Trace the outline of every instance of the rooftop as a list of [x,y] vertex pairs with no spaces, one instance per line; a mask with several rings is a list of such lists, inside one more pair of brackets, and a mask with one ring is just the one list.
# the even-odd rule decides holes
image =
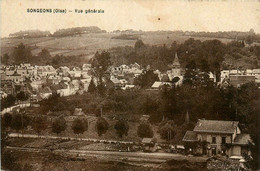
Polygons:
[[248,142],[252,142],[252,141],[249,134],[238,134],[235,139],[234,142],[234,144],[242,145],[246,145],[250,143]]
[[184,136],[183,139],[183,141],[188,141],[192,142],[197,141],[197,134],[193,131],[187,131]]
[[199,132],[216,133],[225,133],[230,134],[234,133],[235,130],[238,126],[239,121],[229,121],[211,120],[199,120],[196,125],[193,131],[195,132]]

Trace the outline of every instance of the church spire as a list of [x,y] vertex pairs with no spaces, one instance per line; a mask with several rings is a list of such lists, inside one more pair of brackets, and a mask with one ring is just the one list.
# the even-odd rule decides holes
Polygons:
[[180,65],[178,57],[177,52],[175,52],[175,57],[173,62],[173,66],[177,66],[175,65],[179,66]]

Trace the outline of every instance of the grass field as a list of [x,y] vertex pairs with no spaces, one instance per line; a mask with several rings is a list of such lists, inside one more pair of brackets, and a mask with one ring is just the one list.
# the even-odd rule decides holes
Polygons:
[[[86,34],[79,36],[72,36],[56,38],[54,37],[29,38],[21,39],[15,39],[17,38],[9,39],[7,38],[1,39],[1,55],[7,53],[11,54],[14,47],[21,43],[22,43],[31,48],[33,55],[37,54],[44,48],[48,49],[51,53],[51,55],[61,54],[66,56],[71,55],[81,55],[85,57],[91,57],[96,51],[101,50],[105,50],[113,47],[122,46],[134,46],[136,40],[132,40],[112,39],[112,37],[120,35],[112,33],[100,33],[98,34]],[[180,36],[172,33],[170,34],[162,33],[158,34],[152,33],[145,33],[138,36],[142,39],[145,44],[156,45],[161,45],[166,44],[167,46],[171,45],[174,40],[178,43],[181,43],[192,37],[189,36]],[[195,39],[199,39],[203,41],[206,40],[212,39],[214,38],[194,37]],[[218,39],[225,43],[231,41],[231,39]]]

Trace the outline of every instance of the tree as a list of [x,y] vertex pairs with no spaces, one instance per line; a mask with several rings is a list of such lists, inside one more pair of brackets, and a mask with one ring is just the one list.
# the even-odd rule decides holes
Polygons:
[[1,110],[4,110],[2,109],[7,108],[13,106],[15,103],[16,99],[13,95],[9,95],[5,98],[1,99]]
[[115,128],[117,133],[120,138],[122,138],[123,135],[127,135],[126,136],[128,135],[129,126],[127,122],[128,121],[120,120],[118,121],[117,121],[114,127]]
[[41,53],[40,51],[38,55],[40,58],[41,59],[46,60],[50,58],[51,57],[50,53],[47,49],[43,48],[45,49],[42,49]]
[[16,131],[26,128],[29,124],[30,120],[29,117],[25,116],[27,115],[14,113],[12,117],[11,128],[16,130]]
[[138,128],[137,133],[139,137],[144,138],[152,138],[153,136],[153,131],[151,127],[150,126],[150,125],[143,123],[139,125]]
[[32,54],[30,48],[26,47],[23,43],[21,43],[17,46],[19,47],[15,47],[13,55],[14,57],[15,63],[19,64],[25,62],[29,62],[30,58],[31,60]]
[[98,84],[96,88],[97,88],[99,95],[104,96],[106,93],[106,88],[103,82],[100,82],[100,84]]
[[[53,111],[64,111],[67,107],[61,100],[58,104],[53,107]],[[57,101],[56,102],[57,104]]]
[[151,70],[148,71],[140,75],[139,77],[135,78],[134,83],[135,85],[139,85],[142,88],[148,88],[152,86],[152,85],[155,81],[159,81],[158,75],[157,74],[153,74],[155,73]]
[[92,78],[89,85],[88,90],[89,93],[93,93],[96,92],[96,86],[93,80],[93,78]]
[[134,49],[139,49],[143,47],[145,47],[145,45],[142,40],[137,40],[134,47],[136,48]]
[[112,64],[110,60],[111,56],[110,58],[110,53],[105,51],[104,50],[101,54],[98,52],[97,51],[92,61],[92,65],[91,63],[93,69],[94,75],[99,78],[99,83],[103,82],[102,81],[102,79],[105,73],[108,69],[108,67]]
[[10,56],[6,53],[3,55],[2,63],[6,65],[8,65],[10,60]]
[[17,99],[21,101],[25,101],[28,100],[29,97],[28,94],[27,95],[24,91],[20,91],[22,92],[19,92],[16,96]]
[[73,121],[72,126],[72,130],[73,130],[75,134],[81,134],[88,129],[88,124],[87,120],[84,120],[77,118]]
[[39,52],[38,56],[33,58],[33,59],[38,60],[34,62],[38,63],[36,62],[42,62],[49,63],[47,61],[51,60],[51,56],[50,52],[46,49],[45,48],[40,51],[42,52]]
[[47,119],[45,117],[41,116],[38,116],[33,119],[32,128],[39,134],[43,131],[47,129],[48,125]]
[[99,117],[96,123],[96,127],[98,135],[101,136],[106,133],[107,129],[108,131],[109,126],[108,122],[102,117]]
[[2,124],[4,128],[10,127],[12,122],[12,115],[9,113],[5,113],[4,116],[3,115],[1,122],[2,120],[1,124]]
[[61,133],[63,131],[67,128],[66,120],[62,117],[58,118],[56,118],[52,124],[52,132],[56,133],[57,134]]
[[162,139],[169,140],[173,139],[175,135],[174,126],[173,124],[175,124],[171,121],[169,121],[161,127],[159,131],[160,135]]

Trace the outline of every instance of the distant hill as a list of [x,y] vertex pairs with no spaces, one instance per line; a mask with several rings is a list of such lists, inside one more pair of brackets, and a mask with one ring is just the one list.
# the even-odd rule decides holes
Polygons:
[[128,34],[121,34],[117,36],[113,36],[112,39],[116,39],[131,40],[138,40],[139,38],[139,36],[138,35]]
[[91,27],[78,27],[63,29],[57,30],[59,31],[54,32],[52,36],[57,37],[67,36],[78,35],[90,33],[106,33],[106,31],[105,30],[101,30],[99,27],[93,26],[89,26]]
[[14,38],[31,38],[35,37],[33,38],[38,37],[47,37],[51,35],[52,34],[48,31],[32,30],[28,30],[26,31],[20,31],[15,33],[9,34],[9,37]]

